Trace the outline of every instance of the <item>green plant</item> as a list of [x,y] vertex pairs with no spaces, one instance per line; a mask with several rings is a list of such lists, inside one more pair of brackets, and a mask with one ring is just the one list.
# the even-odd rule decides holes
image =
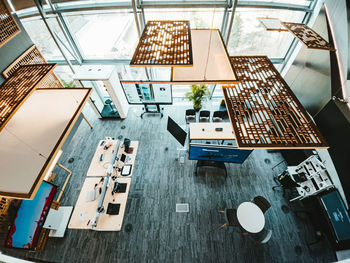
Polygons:
[[73,80],[69,82],[67,82],[63,79],[61,79],[61,81],[65,88],[75,88],[77,87],[74,81],[75,80]]
[[202,108],[202,101],[206,99],[206,95],[207,97],[210,93],[208,87],[205,85],[192,85],[191,87],[191,91],[186,93],[185,96],[188,100],[193,102],[193,105],[194,109],[198,111],[199,110]]

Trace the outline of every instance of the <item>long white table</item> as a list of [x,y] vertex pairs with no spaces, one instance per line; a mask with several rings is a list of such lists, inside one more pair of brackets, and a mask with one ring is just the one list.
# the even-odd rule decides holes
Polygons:
[[[133,147],[133,152],[129,154],[125,153],[122,143],[118,149],[117,156],[119,159],[122,153],[129,157],[129,162],[122,163],[118,161],[116,163],[118,168],[124,165],[132,165],[131,173],[127,176],[122,176],[120,172],[113,168],[113,175],[107,188],[103,203],[104,212],[101,212],[97,221],[97,226],[93,228],[92,224],[95,217],[101,195],[100,188],[102,192],[103,181],[108,179],[106,172],[107,165],[111,160],[112,156],[117,144],[114,142],[108,150],[104,150],[100,140],[97,148],[79,196],[72,215],[68,228],[73,229],[91,229],[99,231],[119,231],[121,230],[131,183],[131,178],[133,173],[139,141],[131,141],[130,147]],[[116,204],[120,204],[120,206],[118,215],[111,215],[106,213],[109,203]],[[123,193],[116,193],[112,194],[113,187],[115,182],[126,184],[126,191]],[[87,202],[88,192],[97,190],[97,196],[95,200]],[[105,155],[104,160],[100,163],[99,157],[102,152]],[[109,159],[105,158],[110,155]]]

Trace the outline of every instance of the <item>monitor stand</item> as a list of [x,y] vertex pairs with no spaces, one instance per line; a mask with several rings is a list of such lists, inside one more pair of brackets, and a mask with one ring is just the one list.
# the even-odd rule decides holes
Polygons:
[[221,169],[223,169],[225,173],[225,177],[227,177],[227,172],[226,167],[224,162],[211,161],[205,160],[198,160],[196,165],[195,174],[197,177],[198,173],[198,168],[201,167],[213,167]]

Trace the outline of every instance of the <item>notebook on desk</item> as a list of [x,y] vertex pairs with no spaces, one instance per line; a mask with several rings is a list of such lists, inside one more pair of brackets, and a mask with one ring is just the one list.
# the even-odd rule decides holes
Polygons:
[[120,204],[118,204],[108,203],[107,212],[107,214],[112,215],[118,215],[119,213],[120,208]]

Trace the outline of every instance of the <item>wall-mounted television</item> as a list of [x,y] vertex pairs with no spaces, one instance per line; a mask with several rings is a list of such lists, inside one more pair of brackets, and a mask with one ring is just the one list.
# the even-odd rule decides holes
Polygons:
[[252,151],[253,150],[242,150],[230,145],[214,145],[208,144],[190,143],[189,152],[189,160],[202,160],[222,162],[233,163],[243,163],[247,158]]
[[151,83],[145,82],[133,83],[129,83],[121,82],[122,87],[129,104],[139,105],[142,104],[161,104],[163,105],[172,104],[172,86],[168,83]]

